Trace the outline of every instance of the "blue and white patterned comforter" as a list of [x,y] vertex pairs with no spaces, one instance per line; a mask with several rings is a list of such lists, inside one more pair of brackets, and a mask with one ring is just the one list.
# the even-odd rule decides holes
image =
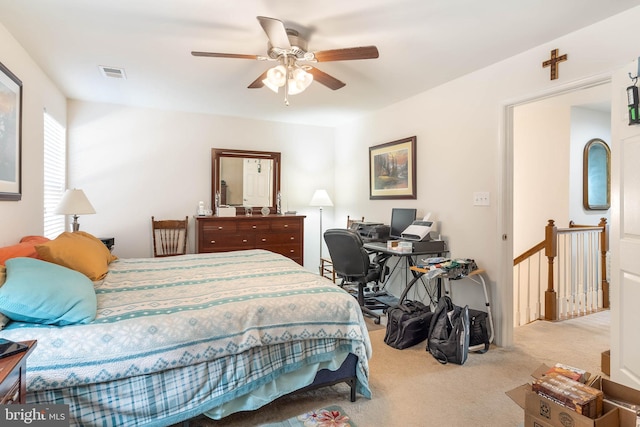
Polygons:
[[251,353],[271,345],[301,342],[334,342],[359,356],[359,391],[368,396],[368,359],[371,349],[367,331],[356,300],[331,282],[307,271],[288,258],[263,250],[244,251],[146,259],[120,259],[112,263],[108,274],[103,281],[95,284],[99,312],[91,324],[57,327],[13,322],[0,335],[11,340],[38,339],[38,345],[28,360],[27,386],[30,392],[46,391],[112,382],[213,361],[235,355]]

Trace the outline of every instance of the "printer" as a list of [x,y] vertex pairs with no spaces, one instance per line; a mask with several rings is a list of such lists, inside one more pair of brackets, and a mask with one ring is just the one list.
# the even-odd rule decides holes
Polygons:
[[355,222],[351,225],[351,229],[355,231],[360,235],[364,242],[385,241],[389,239],[389,226],[381,223],[369,222]]
[[413,241],[417,241],[430,240],[431,238],[430,233],[433,222],[426,220],[416,220],[401,233],[401,237],[406,240]]
[[437,254],[441,254],[447,251],[446,245],[444,241],[437,239],[432,239],[431,232],[433,222],[428,220],[428,216],[421,220],[416,220],[401,233],[402,239],[412,242],[412,250],[415,252],[427,252]]

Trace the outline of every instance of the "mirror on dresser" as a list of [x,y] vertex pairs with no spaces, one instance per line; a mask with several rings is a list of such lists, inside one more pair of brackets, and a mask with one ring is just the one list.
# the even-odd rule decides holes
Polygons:
[[212,205],[215,205],[216,194],[219,195],[221,205],[232,206],[236,208],[236,215],[244,214],[246,207],[259,208],[268,207],[272,214],[276,213],[277,205],[277,196],[280,191],[280,152],[274,152],[243,150],[224,149],[212,148]]

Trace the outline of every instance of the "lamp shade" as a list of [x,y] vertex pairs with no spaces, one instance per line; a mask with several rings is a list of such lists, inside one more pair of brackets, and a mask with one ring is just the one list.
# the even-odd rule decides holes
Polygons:
[[310,202],[310,206],[317,206],[321,207],[326,206],[334,206],[326,190],[322,189],[317,189],[314,193],[312,198]]
[[72,215],[95,214],[95,210],[87,198],[82,189],[67,189],[62,198],[60,203],[55,211],[55,214],[66,215]]

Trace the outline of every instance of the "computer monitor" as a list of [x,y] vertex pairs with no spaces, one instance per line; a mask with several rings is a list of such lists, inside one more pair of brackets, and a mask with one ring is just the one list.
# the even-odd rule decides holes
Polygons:
[[401,234],[405,229],[415,221],[417,213],[417,209],[405,208],[392,208],[391,222],[390,225],[389,237],[392,239],[399,239],[402,237]]

